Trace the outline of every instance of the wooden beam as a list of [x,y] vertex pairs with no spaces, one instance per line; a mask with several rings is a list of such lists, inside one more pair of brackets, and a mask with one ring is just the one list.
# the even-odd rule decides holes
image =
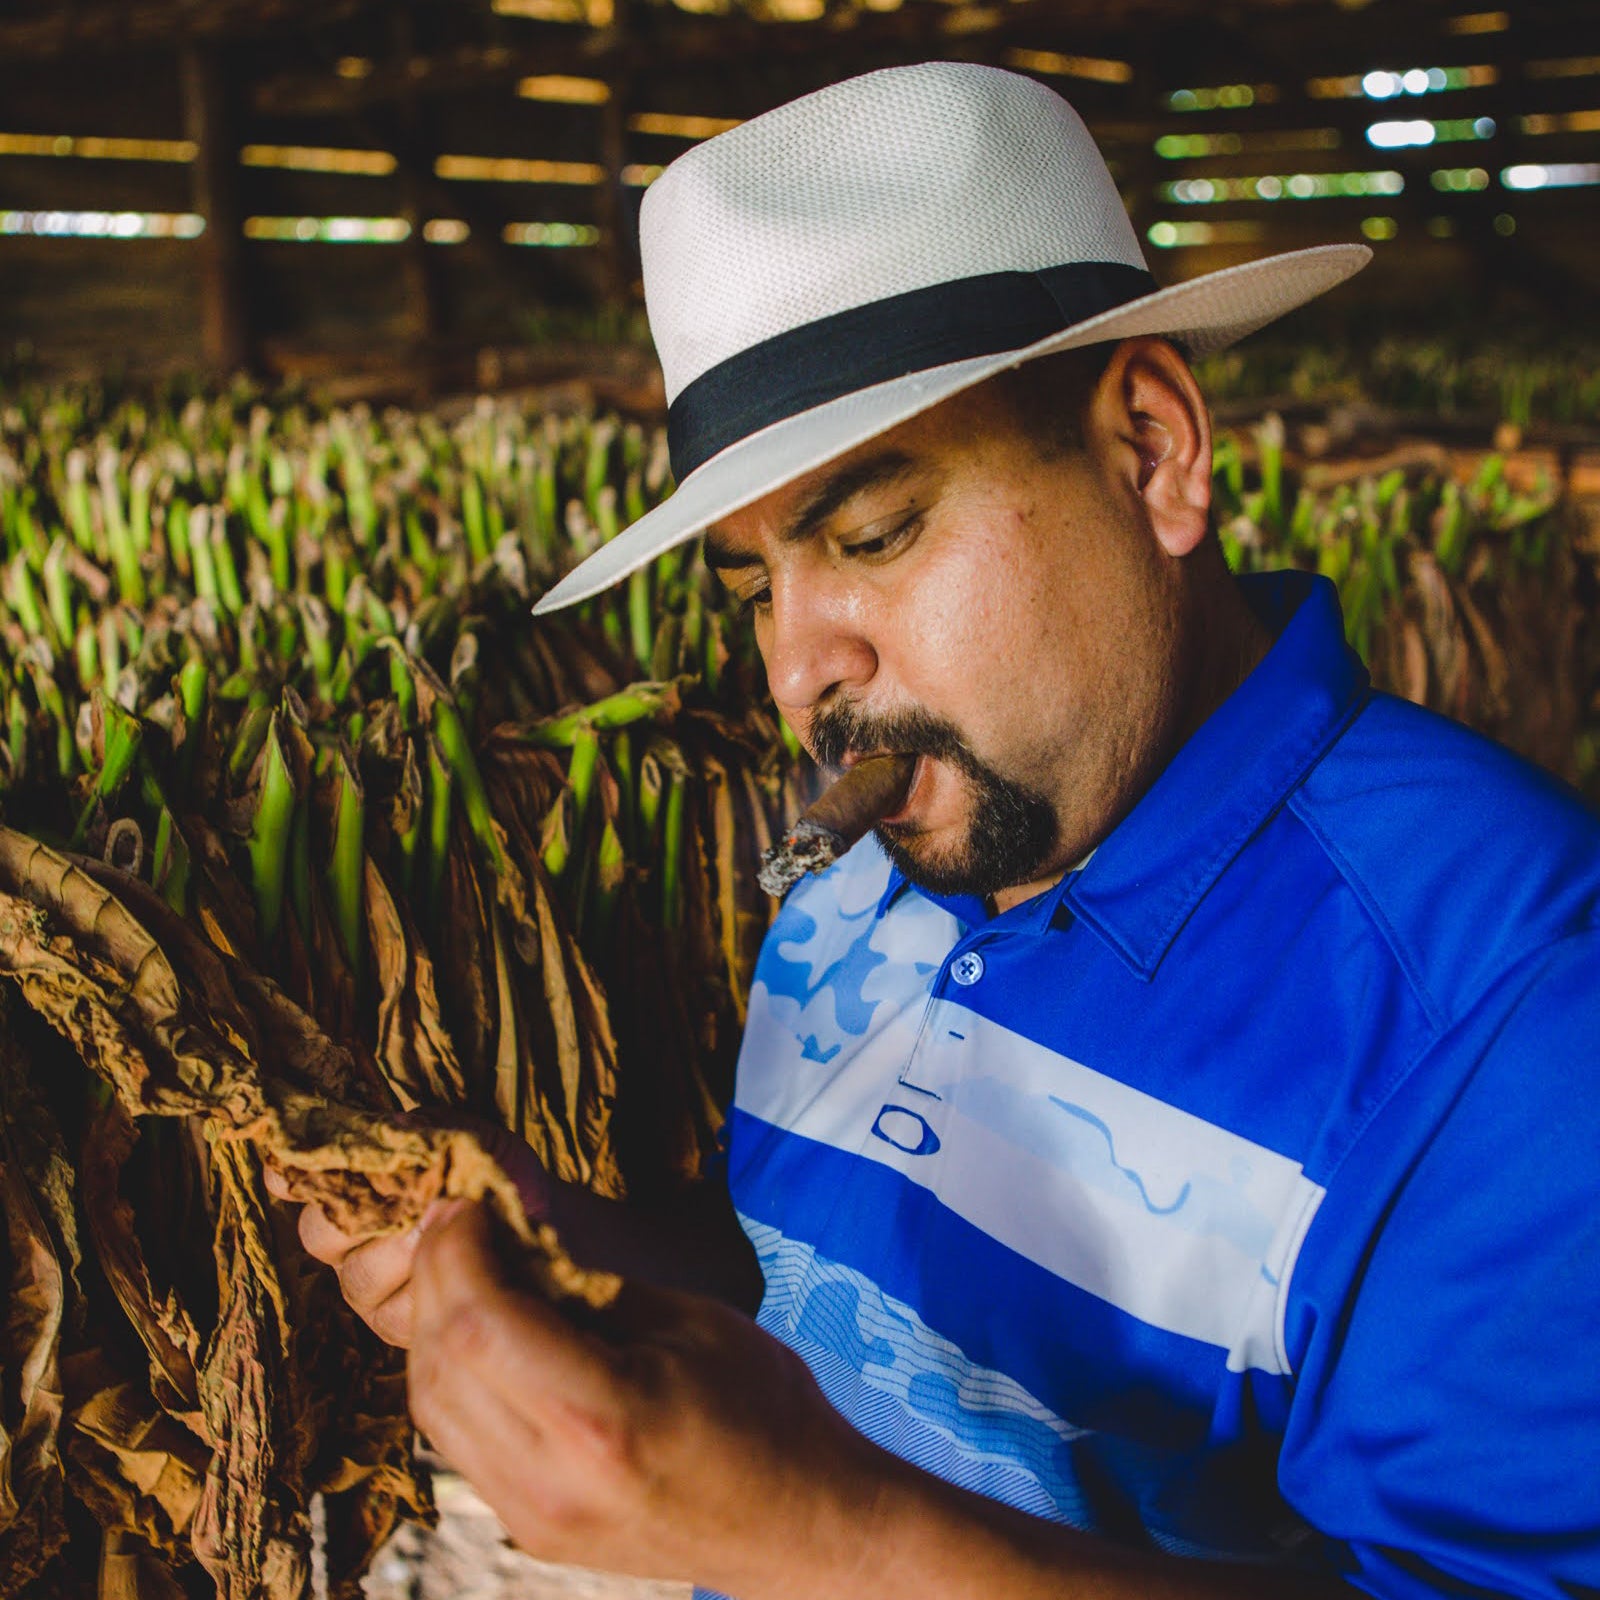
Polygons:
[[98,0],[94,3],[56,4],[40,15],[0,22],[0,62],[35,60],[85,52],[102,53],[155,44],[177,46],[185,42],[257,37],[343,20],[373,6],[376,0]]
[[215,372],[227,375],[249,364],[252,352],[242,240],[242,214],[238,199],[238,144],[231,119],[232,100],[216,47],[193,42],[182,49],[180,61],[186,136],[196,145],[196,157],[191,167],[193,210],[205,219],[205,230],[196,244],[200,265],[202,338],[205,362]]
[[[345,115],[407,95],[436,96],[510,88],[525,75],[556,74],[613,78],[621,72],[643,82],[665,70],[760,61],[838,64],[841,58],[882,50],[948,52],[952,43],[1016,30],[1051,13],[1050,0],[1014,0],[1003,9],[980,4],[951,5],[917,0],[893,13],[837,12],[812,25],[763,24],[747,16],[701,17],[654,5],[635,8],[633,27],[593,29],[542,27],[530,44],[469,44],[378,66],[363,79],[345,80],[332,73],[284,73],[259,82],[252,91],[252,106],[258,114],[285,117]],[[1099,20],[1079,26],[1075,37],[1094,40],[1105,30]],[[1121,0],[1122,4],[1167,5],[1173,0]]]

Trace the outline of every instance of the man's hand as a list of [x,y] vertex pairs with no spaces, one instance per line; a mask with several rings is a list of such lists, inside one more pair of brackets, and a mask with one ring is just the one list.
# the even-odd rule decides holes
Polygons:
[[[405,1349],[411,1344],[413,1309],[412,1274],[422,1224],[404,1233],[373,1236],[347,1234],[334,1225],[319,1205],[304,1205],[298,1220],[299,1237],[308,1253],[336,1271],[344,1299],[384,1342]],[[502,1127],[474,1120],[469,1126],[517,1187],[529,1215],[540,1220],[548,1216],[553,1186],[532,1150]],[[270,1166],[263,1175],[267,1190],[282,1201],[290,1198],[287,1184]]]
[[438,1208],[416,1251],[409,1379],[412,1416],[440,1452],[474,1484],[519,1545],[538,1557],[614,1572],[704,1584],[748,1600],[811,1600],[818,1594],[904,1600],[1170,1600],[1315,1600],[1349,1593],[1334,1582],[1118,1547],[955,1487],[897,1459],[855,1432],[825,1399],[803,1361],[735,1309],[703,1296],[627,1282],[612,1309],[570,1315],[517,1289],[494,1249],[487,1210],[449,1201]]
[[488,1215],[482,1207],[452,1202],[439,1207],[416,1252],[409,1380],[412,1414],[434,1445],[496,1510],[519,1545],[542,1558],[638,1575],[707,1583],[747,1597],[806,1592],[805,1575],[830,1574],[852,1587],[873,1515],[869,1503],[877,1452],[828,1405],[803,1362],[737,1311],[706,1297],[628,1283],[615,1306],[576,1325],[558,1310],[511,1287],[492,1246]]

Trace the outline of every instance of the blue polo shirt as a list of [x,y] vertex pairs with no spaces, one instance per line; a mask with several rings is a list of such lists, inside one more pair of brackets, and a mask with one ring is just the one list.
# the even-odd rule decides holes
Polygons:
[[1568,790],[1475,734],[1369,687],[1326,580],[1283,573],[1245,584],[1277,640],[1261,664],[1187,744],[1084,868],[1005,914],[909,886],[871,838],[789,896],[768,935],[754,981],[730,1127],[729,1185],[767,1279],[760,1323],[806,1358],[831,1401],[865,1434],[935,1474],[1046,1518],[1181,1554],[1315,1568],[1381,1597],[1500,1594],[1551,1598],[1600,1592],[1600,823]]

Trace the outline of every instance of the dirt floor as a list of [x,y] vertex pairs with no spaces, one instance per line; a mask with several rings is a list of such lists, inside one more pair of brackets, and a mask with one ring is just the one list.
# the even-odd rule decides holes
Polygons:
[[687,1600],[692,1590],[681,1585],[644,1582],[539,1562],[511,1546],[497,1517],[459,1476],[439,1470],[434,1484],[439,1513],[439,1527],[431,1533],[411,1526],[403,1528],[380,1553],[362,1584],[368,1600]]

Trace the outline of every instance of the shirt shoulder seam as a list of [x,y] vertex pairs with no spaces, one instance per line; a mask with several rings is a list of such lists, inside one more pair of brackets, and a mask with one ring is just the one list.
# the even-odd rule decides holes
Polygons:
[[1440,1004],[1429,988],[1394,924],[1385,913],[1374,891],[1314,815],[1301,788],[1288,797],[1287,806],[1312,836],[1376,927],[1415,996],[1435,1036],[1448,1027],[1448,1021]]

